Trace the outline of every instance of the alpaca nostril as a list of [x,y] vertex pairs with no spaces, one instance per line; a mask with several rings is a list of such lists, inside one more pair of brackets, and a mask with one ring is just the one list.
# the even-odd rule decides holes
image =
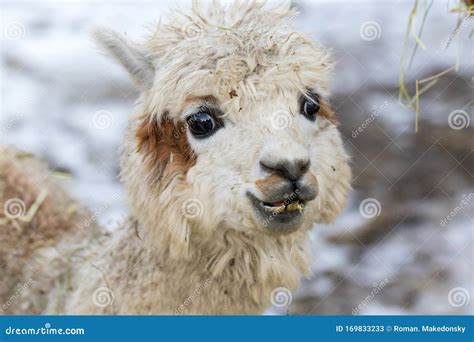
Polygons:
[[284,177],[292,181],[295,181],[302,177],[305,172],[309,169],[310,163],[309,159],[298,159],[292,160],[279,161],[275,163],[270,161],[262,160],[260,162],[261,167],[265,170],[271,172],[275,172],[280,174]]

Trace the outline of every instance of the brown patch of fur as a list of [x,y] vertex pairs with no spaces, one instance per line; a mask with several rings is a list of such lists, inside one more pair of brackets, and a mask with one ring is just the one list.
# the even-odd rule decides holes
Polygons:
[[[287,180],[286,180],[279,175],[275,174],[271,174],[266,177],[262,179],[257,180],[255,183],[257,188],[261,193],[265,197],[270,197],[274,193],[279,191],[283,191],[287,188],[288,184]],[[317,180],[315,176],[310,172],[306,172],[302,177],[300,181],[306,185],[312,188],[317,188],[318,186]]]
[[339,125],[339,122],[334,111],[332,109],[328,102],[325,101],[321,101],[320,104],[320,109],[318,113],[319,116],[322,116],[335,125]]
[[255,182],[256,186],[259,190],[264,196],[270,196],[272,193],[280,191],[278,189],[286,186],[286,183],[284,179],[280,176],[276,174],[270,174],[270,175],[262,179],[260,179]]
[[185,133],[186,124],[181,122],[178,125],[168,118],[166,112],[160,122],[150,118],[147,114],[141,120],[141,122],[136,132],[137,144],[138,152],[143,154],[145,163],[148,171],[159,175],[159,179],[165,178],[170,180],[176,175],[185,175],[190,168],[195,165],[196,157],[189,144]]
[[305,183],[305,185],[313,188],[317,188],[318,187],[318,183],[317,179],[314,174],[310,172],[306,172],[303,177],[301,181]]
[[262,179],[260,179],[255,182],[257,187],[261,190],[265,189],[266,188],[274,188],[281,184],[284,180],[281,176],[274,174],[272,174]]

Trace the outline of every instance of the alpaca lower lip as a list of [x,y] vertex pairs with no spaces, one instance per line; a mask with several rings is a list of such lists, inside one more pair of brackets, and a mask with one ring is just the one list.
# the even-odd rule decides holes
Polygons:
[[282,201],[270,203],[262,201],[250,193],[247,193],[248,196],[264,227],[280,232],[289,231],[289,226],[293,226],[300,218],[302,218],[305,205],[305,202],[297,198],[291,201]]

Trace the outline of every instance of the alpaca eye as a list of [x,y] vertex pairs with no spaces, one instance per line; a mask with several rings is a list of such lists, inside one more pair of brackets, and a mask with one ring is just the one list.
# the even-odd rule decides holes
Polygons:
[[311,121],[315,121],[317,113],[318,113],[320,109],[320,105],[319,98],[316,94],[312,94],[310,98],[304,97],[302,101],[301,106],[300,112],[309,120]]
[[203,138],[207,137],[211,135],[221,126],[219,122],[212,116],[208,112],[204,111],[199,111],[199,112],[188,117],[187,121],[190,130],[193,135],[197,138]]

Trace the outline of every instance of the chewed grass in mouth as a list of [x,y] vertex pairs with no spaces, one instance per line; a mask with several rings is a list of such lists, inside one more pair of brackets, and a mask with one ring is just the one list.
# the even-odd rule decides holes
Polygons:
[[287,234],[297,230],[303,217],[303,211],[304,213],[306,203],[297,196],[292,196],[280,201],[272,202],[262,201],[248,191],[247,195],[253,205],[253,207],[258,216],[259,222],[267,231],[271,231],[272,233]]
[[304,202],[298,199],[294,199],[296,200],[289,201],[287,200],[278,202],[270,203],[266,202],[262,202],[263,207],[268,211],[272,213],[277,215],[279,214],[296,212],[303,213],[305,206]]

